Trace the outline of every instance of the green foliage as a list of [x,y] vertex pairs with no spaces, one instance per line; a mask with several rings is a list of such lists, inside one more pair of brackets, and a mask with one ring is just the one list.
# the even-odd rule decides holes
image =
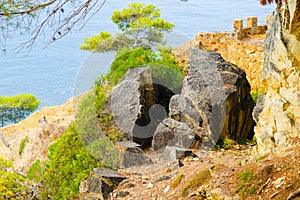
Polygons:
[[234,140],[227,138],[226,138],[223,140],[222,147],[227,150],[228,149],[232,148],[234,144],[235,146],[236,142]]
[[27,135],[26,137],[21,140],[18,153],[20,154],[18,155],[22,155],[23,152],[25,148],[26,143],[27,143],[29,138],[28,137]]
[[83,50],[102,52],[112,50],[119,50],[125,47],[130,47],[128,48],[133,49],[141,47],[147,49],[151,48],[155,44],[165,44],[165,41],[163,41],[163,31],[170,31],[175,25],[161,18],[160,10],[153,5],[152,4],[146,5],[139,3],[133,3],[128,5],[128,8],[120,10],[114,11],[111,17],[112,22],[116,24],[121,32],[114,36],[110,33],[106,32],[102,32],[98,35],[87,38],[84,39],[84,43],[79,47]]
[[0,127],[13,123],[15,123],[25,118],[31,113],[39,107],[40,101],[34,95],[28,94],[23,94],[19,95],[16,95],[12,97],[8,96],[0,96]]
[[151,50],[146,50],[142,48],[139,48],[132,50],[126,48],[121,52],[124,53],[120,55],[120,53],[116,55],[116,57],[112,64],[111,64],[107,79],[111,81],[113,85],[117,84],[124,76],[128,69],[138,67],[144,66],[150,63],[154,63],[156,61],[156,57],[155,53]]
[[124,133],[120,131],[115,127],[114,128],[111,124],[113,117],[109,110],[105,110],[105,106],[108,99],[107,94],[108,96],[109,88],[104,86],[101,82],[102,78],[101,80],[97,80],[94,89],[94,93],[91,93],[84,97],[82,101],[79,106],[79,110],[76,116],[76,124],[78,133],[80,137],[83,141],[85,146],[88,146],[92,144],[107,135],[111,141],[115,143],[123,139]]
[[19,175],[14,172],[10,172],[11,170],[8,171],[7,169],[12,168],[12,161],[8,160],[6,160],[0,157],[0,199],[23,199],[25,194],[26,194],[26,185],[28,185],[24,177],[23,177]]
[[184,176],[185,175],[180,173],[176,178],[174,182],[170,185],[170,188],[173,189],[177,187],[181,182]]
[[89,38],[85,38],[84,40],[84,44],[80,45],[80,49],[82,50],[99,51],[106,51],[113,50],[113,37],[112,33],[106,32],[100,32],[100,34],[98,35],[93,36]]
[[235,141],[239,144],[246,145],[250,142],[252,142],[244,138],[237,138]]
[[257,140],[256,135],[254,135],[252,141],[254,144],[257,144]]
[[253,89],[250,93],[251,96],[254,102],[257,103],[258,95],[259,95],[259,91],[255,91]]
[[44,163],[42,163],[39,159],[37,160],[31,165],[27,174],[27,178],[36,182],[37,183],[42,181],[43,172],[44,168]]
[[238,179],[239,177],[240,182],[237,189],[240,195],[243,199],[250,193],[251,194],[255,194],[256,192],[256,190],[252,183],[253,179],[253,171],[251,170],[244,170],[238,174]]
[[240,161],[238,161],[237,165],[240,166],[242,166],[242,162],[243,163],[241,159]]
[[78,112],[75,119],[77,132],[83,142],[84,145],[87,146],[98,140],[103,135],[96,116],[95,105],[95,97],[94,93],[88,93],[82,100],[78,108]]
[[78,195],[79,191],[79,185],[81,181],[88,177],[92,169],[96,167],[103,167],[103,164],[91,155],[84,145],[82,141],[76,131],[74,124],[71,124],[69,128],[67,129],[65,134],[61,135],[57,142],[56,142],[49,147],[50,152],[48,156],[49,157],[49,161],[45,163],[45,170],[43,174],[43,185],[41,195],[43,199],[67,199]]
[[101,161],[107,166],[111,168],[117,168],[117,167],[119,163],[119,151],[115,148],[113,144],[108,138],[104,137],[93,143],[87,147],[87,148],[92,155],[96,158]]
[[[115,59],[111,65],[109,72],[106,79],[111,81],[113,85],[117,84],[124,76],[128,69],[137,67],[146,66],[150,66],[151,68],[152,76],[158,81],[163,82],[163,86],[164,85],[171,89],[179,87],[178,83],[181,85],[183,78],[183,66],[181,66],[177,63],[174,55],[172,54],[170,49],[165,49],[161,48],[160,51],[156,52],[152,50],[148,49],[138,48],[133,50],[127,49],[129,48],[125,48],[118,52]],[[169,78],[172,77],[172,79]]]

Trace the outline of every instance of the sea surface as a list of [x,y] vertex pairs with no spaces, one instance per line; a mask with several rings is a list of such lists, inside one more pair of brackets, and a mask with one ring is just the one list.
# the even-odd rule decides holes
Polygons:
[[[48,46],[47,44],[48,40],[46,32],[45,39],[39,39],[30,51],[18,53],[16,49],[24,40],[24,35],[14,34],[9,36],[5,44],[0,43],[0,49],[6,49],[0,51],[0,96],[24,93],[31,93],[41,100],[41,106],[48,106],[59,105],[63,103],[69,98],[79,93],[86,91],[92,86],[95,79],[99,74],[104,72],[113,59],[115,53],[98,53],[90,54],[89,52],[80,50],[79,47],[85,37],[95,35],[102,31],[106,31],[117,32],[116,26],[110,21],[110,17],[113,11],[125,8],[127,4],[135,1],[107,0],[107,2],[99,13],[92,18],[82,30],[73,30],[70,34]],[[194,38],[197,32],[224,31],[232,31],[233,19],[244,19],[244,24],[247,16],[257,16],[259,20],[259,24],[265,24],[265,18],[267,14],[271,14],[275,7],[274,5],[269,5],[264,7],[259,4],[259,0],[229,0],[225,1],[215,0],[190,0],[186,1],[174,0],[140,0],[139,2],[146,4],[152,3],[161,9],[161,13],[163,18],[175,24],[174,31],[166,36],[172,46],[176,46],[190,39]]]

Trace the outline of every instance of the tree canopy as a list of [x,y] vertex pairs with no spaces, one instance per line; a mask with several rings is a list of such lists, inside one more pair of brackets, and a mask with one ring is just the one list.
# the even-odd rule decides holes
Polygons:
[[135,49],[139,47],[150,48],[154,45],[159,44],[164,44],[163,37],[163,31],[170,31],[175,25],[161,18],[160,9],[151,4],[147,5],[144,5],[140,3],[133,3],[128,5],[128,7],[121,10],[114,11],[111,17],[112,22],[118,26],[118,29],[122,32],[115,35],[108,32],[101,32],[97,35],[89,38],[85,38],[84,44],[79,47],[83,50],[85,50],[101,52],[111,50],[119,50],[124,47],[128,47],[132,49]]
[[25,118],[31,113],[39,107],[40,101],[34,95],[30,94],[22,94],[20,95],[16,95],[11,97],[9,96],[0,96],[0,127],[11,124],[11,123],[15,123]]

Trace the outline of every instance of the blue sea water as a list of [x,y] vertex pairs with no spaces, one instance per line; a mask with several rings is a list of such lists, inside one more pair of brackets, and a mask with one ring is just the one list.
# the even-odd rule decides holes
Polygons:
[[[84,91],[91,87],[96,77],[103,71],[112,60],[114,55],[113,53],[98,54],[91,54],[85,51],[80,51],[79,46],[85,37],[97,34],[101,31],[109,31],[116,32],[117,30],[114,24],[110,21],[110,17],[113,11],[124,8],[132,1],[108,0],[100,12],[93,17],[82,30],[74,30],[68,35],[45,48],[47,40],[38,40],[30,52],[25,52],[17,53],[15,50],[20,43],[24,42],[24,36],[16,34],[11,35],[7,40],[5,45],[6,51],[0,51],[0,95],[13,95],[23,93],[30,93],[36,95],[41,101],[41,106],[46,106],[59,105],[74,95]],[[140,0],[139,2],[146,4],[152,3],[161,9],[161,13],[163,18],[175,24],[174,32],[168,35],[166,39],[171,40],[172,44],[177,45],[189,39],[194,38],[197,32],[220,31],[232,31],[232,24],[234,19],[245,19],[249,16],[258,16],[259,20],[259,24],[264,24],[266,15],[271,13],[274,9],[274,5],[262,7],[257,0],[230,0],[226,1],[214,0],[205,1],[203,0],[189,0],[185,2],[178,0]]]

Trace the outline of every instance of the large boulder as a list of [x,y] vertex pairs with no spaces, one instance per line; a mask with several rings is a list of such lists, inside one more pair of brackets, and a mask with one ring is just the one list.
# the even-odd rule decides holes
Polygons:
[[169,103],[170,99],[174,94],[179,93],[182,85],[183,75],[170,67],[159,65],[154,65],[150,67],[141,67],[129,69],[126,74],[124,80],[114,87],[111,93],[111,109],[117,126],[124,132],[128,139],[132,140],[140,145],[143,150],[151,146],[153,135],[159,123],[167,117],[167,113],[169,109]]
[[179,122],[171,118],[167,118],[160,123],[155,132],[153,138],[152,144],[152,148],[155,150],[159,150],[163,148],[168,145],[183,148],[189,148],[196,147],[197,141],[197,136],[185,123]]
[[300,145],[300,84],[299,80],[300,64],[300,0],[283,1],[273,13],[269,23],[265,41],[263,79],[263,87],[267,90],[264,98],[258,99],[258,107],[254,113],[257,124],[255,130],[258,146],[259,153],[263,154],[272,152],[279,153],[283,151],[287,148],[298,146]]
[[81,182],[79,188],[81,199],[88,200],[96,199],[98,200],[105,199],[109,199],[109,195],[118,185],[121,181],[125,180],[125,177],[124,177],[114,170],[102,168],[94,168],[92,172],[90,177],[89,177]]
[[120,167],[125,168],[142,165],[152,164],[152,160],[148,157],[140,147],[142,146],[132,141],[123,141],[118,143],[119,148],[121,149],[120,154]]
[[150,122],[150,118],[149,113],[150,107],[155,104],[154,88],[152,83],[152,79],[151,72],[149,67],[141,67],[137,68],[129,69],[125,75],[125,79],[114,88],[111,93],[111,110],[114,116],[114,119],[120,129],[124,132],[128,139],[132,139],[134,141],[144,146],[150,146],[152,138],[155,128],[155,124],[148,125],[147,129],[139,129],[139,127],[147,126]]
[[199,49],[193,49],[187,70],[188,73],[183,82],[182,95],[173,96],[170,102],[170,117],[186,124],[199,136],[204,138],[204,142],[209,145],[213,145],[219,140],[226,138],[246,138],[251,139],[254,133],[253,128],[255,123],[252,118],[252,111],[255,105],[250,94],[250,85],[247,80],[245,72],[233,64],[227,62],[217,53],[213,51],[206,51]]

